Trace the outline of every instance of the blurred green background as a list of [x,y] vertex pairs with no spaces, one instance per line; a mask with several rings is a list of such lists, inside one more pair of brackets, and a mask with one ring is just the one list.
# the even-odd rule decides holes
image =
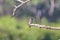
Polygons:
[[[27,12],[27,5],[25,5],[19,9],[18,10],[17,14],[13,17],[12,18],[12,13],[15,5],[17,4],[16,1],[17,0],[0,0],[0,6],[1,4],[0,9],[0,40],[59,40],[60,38],[60,30],[52,30],[40,28],[34,27],[29,28],[28,23],[28,21],[30,16],[28,16],[29,12]],[[57,22],[51,23],[49,23],[45,17],[44,17],[41,22],[41,24],[43,24],[51,26],[60,27],[60,19],[57,20]],[[41,0],[32,0],[32,2],[29,2],[28,5],[32,4],[30,3],[36,4]],[[19,16],[17,16],[18,13]],[[20,9],[21,9],[21,10],[20,11]],[[21,14],[20,15],[20,13],[21,13]]]

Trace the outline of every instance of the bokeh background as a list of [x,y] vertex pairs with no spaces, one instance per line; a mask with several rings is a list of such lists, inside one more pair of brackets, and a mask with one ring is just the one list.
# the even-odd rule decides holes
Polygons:
[[[28,10],[29,6],[33,5],[31,4],[37,5],[38,2],[41,2],[41,0],[33,0],[25,5],[19,8],[16,12],[14,16],[12,16],[13,10],[15,5],[21,4],[15,0],[0,0],[0,40],[59,40],[60,38],[60,30],[52,30],[40,28],[34,27],[29,28],[28,23],[28,21],[31,16],[32,15],[33,15],[31,11]],[[58,18],[57,18],[56,22],[48,22],[48,20],[44,17],[43,16],[41,23],[41,24],[46,25],[57,27],[60,27],[60,17]],[[60,16],[60,13],[57,14]],[[56,0],[59,1],[60,4],[60,0]],[[22,0],[24,1],[26,0]],[[55,17],[56,17],[56,16],[55,15]]]

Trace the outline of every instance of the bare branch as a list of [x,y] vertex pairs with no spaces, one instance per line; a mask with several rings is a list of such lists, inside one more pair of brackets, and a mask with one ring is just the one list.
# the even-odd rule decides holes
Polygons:
[[30,28],[31,26],[35,27],[34,26],[39,28],[43,28],[53,30],[60,30],[60,27],[53,27],[44,25],[34,24],[33,24],[31,19],[29,20],[29,24]]
[[22,3],[24,2],[21,0],[16,0],[18,1]]
[[15,13],[18,8],[31,1],[32,0],[28,0],[24,2],[23,2],[17,6],[16,5],[13,11],[13,17]]

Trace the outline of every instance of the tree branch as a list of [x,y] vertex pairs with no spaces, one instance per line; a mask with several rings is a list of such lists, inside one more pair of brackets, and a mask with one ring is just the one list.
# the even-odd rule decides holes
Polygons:
[[31,26],[35,27],[34,26],[39,28],[43,28],[53,30],[60,30],[60,27],[53,27],[44,25],[34,24],[33,25],[31,17],[28,24],[31,28]]
[[22,6],[31,1],[32,0],[28,0],[24,2],[23,2],[17,6],[16,5],[13,11],[13,17],[15,13],[18,8]]

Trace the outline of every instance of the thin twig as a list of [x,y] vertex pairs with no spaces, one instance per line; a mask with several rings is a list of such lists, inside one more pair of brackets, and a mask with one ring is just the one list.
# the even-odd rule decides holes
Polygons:
[[23,2],[17,6],[16,5],[13,11],[13,17],[15,13],[18,8],[22,6],[31,1],[32,0],[28,0],[24,2]]

